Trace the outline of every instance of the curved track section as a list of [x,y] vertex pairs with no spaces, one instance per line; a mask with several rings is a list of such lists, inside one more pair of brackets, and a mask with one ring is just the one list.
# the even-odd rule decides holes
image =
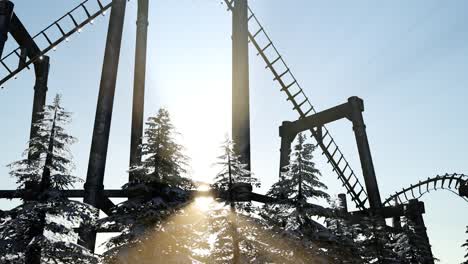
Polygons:
[[421,197],[425,194],[431,191],[440,190],[447,190],[452,192],[458,195],[463,199],[468,202],[468,175],[462,174],[453,173],[453,174],[438,175],[434,177],[421,181],[414,185],[411,185],[392,195],[384,201],[384,205],[390,205],[390,203],[395,203],[395,201],[401,204],[408,202],[411,199],[417,199]]

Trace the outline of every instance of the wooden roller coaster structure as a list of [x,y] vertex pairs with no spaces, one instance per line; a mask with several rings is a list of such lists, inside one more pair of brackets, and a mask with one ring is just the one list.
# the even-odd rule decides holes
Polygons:
[[[382,203],[374,170],[362,114],[364,110],[362,100],[356,97],[350,98],[347,103],[321,112],[317,112],[289,67],[255,14],[247,5],[247,0],[224,0],[228,10],[233,13],[233,57],[242,57],[242,60],[233,60],[233,90],[242,96],[243,108],[236,109],[248,119],[248,59],[247,40],[250,41],[273,75],[273,80],[277,82],[299,116],[298,120],[283,123],[280,129],[282,141],[281,147],[280,170],[287,164],[287,156],[291,143],[298,131],[310,131],[358,211],[349,212],[346,207],[346,214],[357,217],[376,215],[382,218],[394,218],[394,226],[398,226],[400,217],[410,217],[418,224],[430,251],[430,246],[423,220],[424,204],[417,199],[431,190],[443,189],[458,190],[458,194],[466,200],[468,196],[468,177],[461,174],[445,175],[427,179],[400,191],[391,196]],[[31,130],[31,138],[37,132],[32,125],[37,121],[45,103],[50,62],[47,53],[102,15],[110,9],[110,15],[102,73],[87,175],[84,189],[62,191],[65,196],[70,197],[83,198],[85,202],[109,213],[114,204],[109,198],[118,197],[125,198],[132,194],[122,190],[105,189],[103,184],[114,97],[126,4],[127,0],[85,0],[32,37],[13,11],[14,6],[10,1],[0,0],[0,53],[1,55],[9,32],[19,46],[0,59],[0,86],[4,87],[5,83],[33,65],[36,77],[33,106]],[[130,158],[130,165],[137,165],[142,159],[138,149],[143,132],[143,122],[148,16],[149,0],[138,0],[138,10],[131,135]],[[325,125],[341,118],[346,118],[353,122],[365,184],[361,184],[359,179]],[[246,161],[250,163],[250,129],[249,125],[235,123],[233,119],[233,135],[238,134],[243,147],[240,151]],[[270,197],[252,192],[250,188],[241,188],[235,196],[239,200],[251,200],[264,203],[276,203],[283,202]],[[33,187],[23,190],[0,190],[0,198],[23,198],[34,199],[35,191]],[[82,227],[80,234],[85,246],[94,251],[97,230],[86,227]],[[193,191],[193,196],[208,195],[226,198],[226,193]],[[236,76],[244,81],[243,85],[236,81]],[[319,207],[310,203],[310,207]]]

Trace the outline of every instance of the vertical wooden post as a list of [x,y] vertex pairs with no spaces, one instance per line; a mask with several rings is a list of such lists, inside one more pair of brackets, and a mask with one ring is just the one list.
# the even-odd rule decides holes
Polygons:
[[367,192],[368,195],[370,208],[380,214],[382,208],[382,204],[378,186],[373,163],[369,144],[366,132],[366,128],[363,120],[362,111],[364,111],[364,105],[362,99],[355,97],[350,97],[348,101],[351,108],[350,111],[350,118],[353,124],[353,128],[357,145]]
[[283,173],[287,171],[285,167],[289,165],[290,159],[291,149],[291,145],[294,140],[296,136],[296,134],[292,134],[289,132],[288,125],[292,123],[288,121],[284,121],[280,127],[279,130],[279,134],[281,138],[280,158],[279,175],[280,180],[281,178]]
[[[47,92],[48,88],[48,80],[50,65],[48,56],[43,56],[40,60],[35,63],[35,76],[36,80],[35,81],[34,92],[33,107],[32,112],[30,134],[30,139],[34,138],[37,133],[37,129],[35,125],[41,118],[41,114],[43,111],[46,101]],[[31,154],[29,154],[28,158],[31,159]]]
[[[113,0],[112,5],[108,30],[105,53],[97,105],[91,148],[86,181],[85,186],[84,202],[98,208],[101,197],[101,193],[104,188],[103,184],[110,130],[112,115],[116,83],[120,54],[122,36],[126,5],[126,0]],[[96,232],[89,228],[85,227],[80,231],[84,246],[93,251],[95,246]]]
[[[414,224],[414,231],[418,236],[421,240],[413,242],[419,244],[413,246],[418,246],[423,248],[426,254],[424,261],[424,263],[431,264],[435,263],[429,239],[427,233],[427,229],[424,222],[423,215],[425,212],[424,204],[416,199],[412,199],[408,202],[407,213],[406,217],[408,217],[411,223]],[[422,208],[419,204],[423,204]]]
[[[134,80],[133,98],[132,117],[130,153],[130,167],[136,166],[141,163],[141,151],[139,148],[142,142],[144,117],[144,102],[145,86],[146,66],[147,44],[148,20],[149,0],[138,0],[137,28],[135,57]],[[129,179],[131,182],[134,177],[130,172]]]
[[[399,216],[394,216],[392,219],[392,224],[394,229],[400,231],[401,231],[402,227],[401,222],[401,217]],[[398,206],[399,205],[398,198],[394,198],[395,206]]]
[[14,7],[14,5],[12,2],[5,0],[0,0],[0,57],[2,57],[3,53],[4,46],[7,40],[8,36],[9,29],[12,16]]
[[249,67],[248,44],[248,5],[247,0],[234,0],[232,23],[232,137],[234,141],[236,149],[236,153],[241,156],[241,161],[247,165],[247,170],[251,168],[250,155],[250,125],[249,92]]

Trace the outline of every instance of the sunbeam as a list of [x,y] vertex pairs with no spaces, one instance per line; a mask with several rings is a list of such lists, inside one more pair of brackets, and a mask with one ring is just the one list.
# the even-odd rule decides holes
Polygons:
[[[255,260],[259,263],[322,263],[323,259],[316,257],[319,247],[314,245],[305,245],[299,240],[281,231],[269,228],[257,218],[239,213],[233,213],[229,206],[210,197],[197,197],[179,212],[165,220],[162,224],[156,226],[142,237],[142,243],[135,247],[126,249],[120,253],[117,261],[112,264],[149,263],[219,263],[219,256],[223,255],[226,264],[232,262],[234,247],[234,239],[238,241],[241,263],[250,263]],[[217,261],[214,256],[218,257]]]

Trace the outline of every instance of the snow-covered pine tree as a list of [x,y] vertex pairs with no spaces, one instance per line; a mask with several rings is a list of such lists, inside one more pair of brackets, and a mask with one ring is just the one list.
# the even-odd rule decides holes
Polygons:
[[323,190],[327,189],[326,185],[321,182],[319,178],[321,175],[313,161],[313,152],[317,146],[310,143],[306,143],[306,136],[300,132],[297,137],[297,143],[294,147],[290,161],[290,165],[285,168],[286,170],[281,176],[279,180],[269,190],[268,195],[278,199],[287,199],[295,203],[289,203],[270,205],[265,205],[265,210],[264,217],[275,225],[283,226],[287,230],[297,232],[301,235],[313,239],[320,227],[316,222],[312,220],[313,216],[320,212],[311,209],[304,205],[311,199],[323,198],[327,199],[330,196]]
[[[262,263],[314,263],[310,257],[314,254],[305,254],[303,246],[300,241],[294,239],[289,237],[277,228],[271,228],[260,219],[253,216],[242,213],[235,214],[235,220],[231,209],[220,203],[216,203],[213,209],[207,212],[208,218],[206,231],[203,237],[211,237],[213,242],[208,256],[203,263]],[[237,256],[233,255],[237,249]],[[234,224],[235,230],[232,229]]]
[[220,167],[220,171],[215,177],[214,182],[211,186],[216,190],[228,192],[234,183],[247,183],[251,184],[255,187],[259,187],[260,183],[257,178],[254,177],[249,170],[246,169],[247,165],[241,162],[240,156],[234,151],[235,143],[227,135],[224,142],[223,142],[221,147],[222,151],[222,155],[218,157],[218,162],[215,163],[216,166]]
[[411,258],[412,252],[412,248],[409,236],[406,234],[411,231],[405,230],[409,227],[406,226],[402,227],[401,232],[399,232],[394,235],[392,247],[395,252],[400,258],[402,261],[402,263],[410,263],[408,262]]
[[401,231],[395,234],[393,238],[393,251],[398,255],[400,263],[430,263],[434,261],[431,251],[427,247],[427,242],[424,238],[420,236],[416,230],[416,226],[412,220],[406,217],[403,217],[402,222],[404,224]]
[[[142,152],[142,164],[129,170],[132,175],[132,181],[122,187],[129,192],[130,196],[128,200],[117,205],[113,210],[113,214],[107,218],[100,221],[101,226],[108,228],[122,230],[121,234],[109,240],[106,245],[109,249],[104,255],[105,261],[111,263],[146,263],[144,258],[128,259],[136,256],[127,253],[134,249],[138,250],[142,255],[150,255],[158,252],[158,258],[164,258],[185,250],[183,243],[179,243],[180,236],[166,237],[166,245],[153,243],[157,238],[153,235],[158,234],[163,235],[164,222],[170,217],[181,212],[180,209],[187,205],[190,195],[188,190],[193,188],[192,181],[184,176],[188,159],[183,153],[183,146],[176,141],[177,134],[171,122],[168,110],[160,109],[156,115],[148,119],[141,148]],[[188,257],[190,254],[181,254]]]
[[[304,241],[288,234],[280,228],[272,226],[261,218],[259,209],[250,203],[229,201],[229,196],[227,203],[214,203],[211,210],[206,212],[208,219],[203,237],[211,237],[213,242],[209,255],[203,263],[312,263],[319,262],[316,252],[304,245]],[[227,137],[222,146],[222,154],[215,165],[222,167],[211,187],[220,191],[228,192],[231,186],[237,183],[249,183],[255,186],[259,185],[258,179],[254,178],[249,171],[245,170],[246,165],[241,162],[234,150],[234,143]]]
[[356,228],[360,237],[355,240],[355,244],[359,249],[361,256],[364,261],[363,263],[381,263],[385,264],[404,263],[399,256],[395,253],[393,245],[394,243],[391,236],[389,235],[391,232],[380,217],[374,216],[362,217]]
[[189,189],[193,188],[192,181],[182,176],[186,173],[186,169],[188,162],[188,157],[183,154],[183,146],[176,142],[177,133],[171,121],[169,113],[166,109],[162,108],[158,111],[157,116],[149,117],[146,123],[146,127],[144,138],[146,140],[141,147],[143,159],[140,167],[133,168],[137,175],[136,179],[137,183],[156,183],[161,182],[172,187],[176,187],[184,189]]
[[[334,263],[362,263],[362,260],[360,256],[360,248],[356,246],[355,241],[359,234],[355,224],[353,224],[349,219],[342,217],[332,216],[325,219],[326,226],[333,236],[329,242],[327,255],[331,257]],[[339,210],[343,211],[342,205],[338,199],[329,199],[330,207],[335,210]]]
[[234,151],[235,147],[234,142],[227,136],[222,145],[222,155],[218,157],[218,162],[214,163],[221,168],[219,173],[215,177],[212,188],[220,192],[228,193],[226,203],[229,204],[229,209],[225,208],[219,208],[211,213],[211,217],[212,223],[210,228],[211,232],[216,234],[215,244],[210,261],[216,263],[245,263],[242,261],[244,252],[241,244],[249,243],[245,240],[246,234],[240,235],[238,223],[238,212],[249,216],[252,212],[252,206],[251,202],[235,202],[232,192],[233,186],[240,183],[247,183],[256,187],[260,187],[260,182],[252,175],[250,171],[246,169],[247,165],[241,162],[240,156]]
[[10,175],[17,179],[18,189],[27,189],[29,195],[23,199],[24,203],[8,212],[1,221],[0,228],[0,263],[7,263],[97,263],[97,257],[77,243],[77,236],[73,228],[81,222],[92,224],[93,220],[93,208],[78,202],[69,200],[59,192],[72,186],[80,179],[72,175],[73,165],[72,158],[69,147],[77,140],[66,132],[65,127],[70,121],[71,113],[66,111],[61,105],[61,98],[58,94],[51,105],[46,105],[41,115],[41,119],[34,125],[37,133],[29,142],[29,147],[23,155],[28,157],[10,164]]

